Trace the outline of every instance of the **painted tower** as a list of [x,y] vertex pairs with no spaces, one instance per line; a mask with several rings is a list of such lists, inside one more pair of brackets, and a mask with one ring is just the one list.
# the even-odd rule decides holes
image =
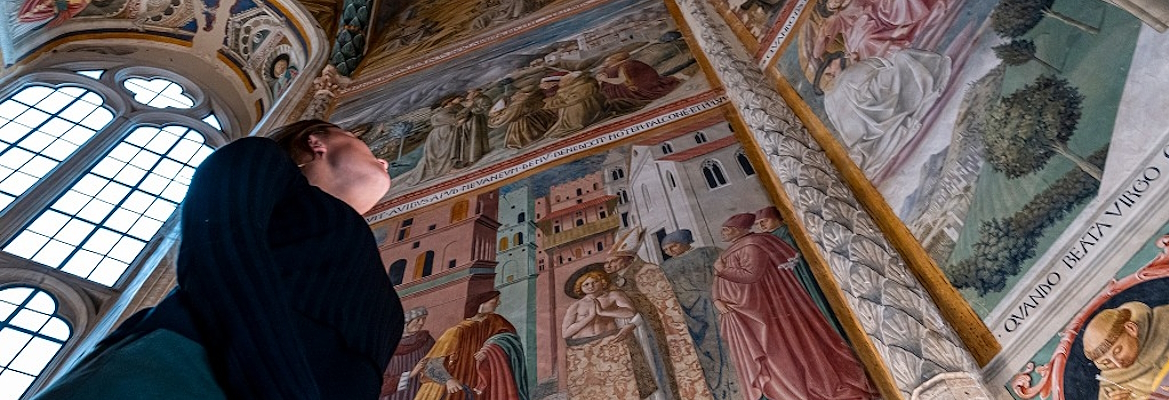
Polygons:
[[597,171],[581,178],[550,187],[547,195],[536,200],[537,234],[541,260],[537,261],[539,275],[537,279],[537,354],[541,355],[537,363],[538,394],[559,392],[565,389],[565,345],[561,332],[565,311],[574,299],[565,294],[565,283],[571,274],[582,267],[605,262],[608,249],[612,244],[620,222],[616,213],[617,197],[607,193],[604,184],[604,171]]
[[[463,320],[465,301],[468,295],[493,290],[495,285],[496,253],[499,202],[497,190],[459,198],[413,213],[405,214],[377,224],[387,230],[386,238],[379,246],[383,262],[405,306],[426,305],[429,309],[428,330],[441,332]],[[500,300],[505,303],[513,302],[505,297]]]
[[525,367],[528,371],[529,387],[534,388],[536,383],[536,362],[541,353],[537,353],[536,314],[537,253],[538,249],[536,240],[535,205],[531,199],[531,190],[526,186],[519,187],[499,196],[498,215],[500,225],[497,234],[495,288],[501,292],[502,302],[497,312],[509,320],[515,327],[525,350]]

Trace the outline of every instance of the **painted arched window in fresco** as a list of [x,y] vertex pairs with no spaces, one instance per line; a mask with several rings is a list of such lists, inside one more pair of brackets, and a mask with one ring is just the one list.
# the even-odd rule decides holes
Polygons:
[[397,259],[389,268],[389,276],[393,285],[397,285],[402,284],[404,279],[407,262],[405,259]]
[[661,144],[660,148],[663,154],[665,155],[673,153],[674,151],[672,144],[668,142],[666,142]]
[[421,278],[429,276],[433,273],[433,266],[435,255],[435,251],[427,251],[424,253],[420,254],[416,257],[415,278]]
[[451,210],[450,219],[451,223],[462,220],[466,218],[469,206],[469,201],[464,199],[459,201],[455,203]]
[[712,189],[726,185],[728,184],[725,173],[720,163],[716,160],[705,160],[702,164],[703,173],[708,187]]
[[618,167],[618,168],[613,169],[611,172],[611,179],[612,181],[616,181],[624,178],[625,176],[625,172],[623,168]]
[[697,144],[699,144],[706,143],[708,140],[704,132],[700,131],[699,131],[694,134],[694,139]]
[[72,329],[64,319],[57,315],[58,304],[54,298],[46,292],[33,287],[21,286],[11,286],[0,289],[0,398],[11,399],[20,398],[43,372],[72,334]]
[[524,243],[523,234],[522,232],[517,232],[514,236],[514,241],[517,246],[522,244]]
[[509,238],[506,236],[499,239],[498,250],[500,252],[508,250]]
[[517,216],[517,223],[521,223],[525,222],[526,218],[526,213],[524,212],[519,212]]
[[751,176],[755,174],[755,170],[750,162],[748,158],[745,154],[744,150],[740,149],[736,154],[736,159],[739,165],[745,176]]

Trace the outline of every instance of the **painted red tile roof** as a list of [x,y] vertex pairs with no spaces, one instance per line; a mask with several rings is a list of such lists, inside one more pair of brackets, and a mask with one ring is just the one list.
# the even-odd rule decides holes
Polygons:
[[737,143],[737,139],[733,136],[730,136],[708,142],[698,146],[682,151],[673,153],[657,159],[663,161],[685,161],[703,155],[710,153],[714,151],[731,145]]

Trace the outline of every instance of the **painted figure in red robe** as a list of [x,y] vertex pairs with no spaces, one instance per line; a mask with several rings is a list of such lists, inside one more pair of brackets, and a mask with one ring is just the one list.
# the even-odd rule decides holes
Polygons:
[[42,21],[52,19],[47,26],[54,27],[59,25],[81,12],[85,7],[89,5],[91,0],[26,0],[22,5],[18,13],[17,20],[23,23],[29,23]]
[[719,314],[719,327],[735,365],[745,398],[753,400],[764,398],[773,400],[788,399],[818,400],[871,399],[877,397],[862,368],[845,341],[829,325],[801,285],[793,270],[796,251],[772,234],[750,233],[755,217],[753,213],[732,215],[721,227],[723,240],[731,243],[716,262],[712,295]]
[[662,97],[674,90],[682,82],[674,76],[662,76],[650,65],[632,58],[629,53],[623,51],[608,56],[603,62],[596,78],[600,83],[602,92],[606,99],[606,106],[614,112],[626,112],[643,107],[652,101]]

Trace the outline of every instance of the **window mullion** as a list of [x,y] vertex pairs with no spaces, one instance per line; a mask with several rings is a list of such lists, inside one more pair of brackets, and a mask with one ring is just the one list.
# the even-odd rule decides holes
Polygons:
[[116,117],[113,121],[86,144],[13,202],[9,210],[0,215],[0,238],[5,242],[17,233],[43,210],[47,210],[58,197],[91,168],[127,134],[127,121],[123,118]]

